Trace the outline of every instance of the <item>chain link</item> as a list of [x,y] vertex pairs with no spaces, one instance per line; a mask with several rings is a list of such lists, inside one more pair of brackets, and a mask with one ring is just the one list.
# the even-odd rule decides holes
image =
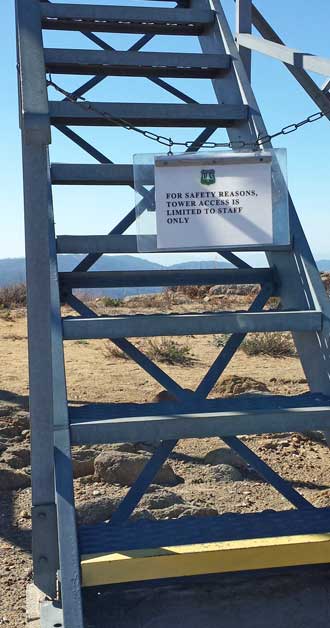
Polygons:
[[217,143],[219,142],[206,141],[199,143],[193,140],[183,141],[176,141],[171,138],[149,131],[144,130],[131,124],[126,120],[122,118],[112,116],[108,113],[92,105],[82,96],[75,96],[55,83],[50,74],[47,82],[47,86],[52,87],[58,92],[65,96],[66,99],[75,104],[86,111],[96,113],[116,126],[137,132],[146,138],[156,142],[161,145],[166,146],[171,154],[174,146],[190,149],[193,145],[197,150],[201,148],[210,148],[208,149],[223,148],[240,149],[248,147],[255,151],[261,146],[270,142],[276,137],[293,133],[306,124],[313,123],[329,115],[330,115],[330,109],[317,112],[298,122],[286,126],[274,133],[260,136],[253,142],[246,142],[241,140]]

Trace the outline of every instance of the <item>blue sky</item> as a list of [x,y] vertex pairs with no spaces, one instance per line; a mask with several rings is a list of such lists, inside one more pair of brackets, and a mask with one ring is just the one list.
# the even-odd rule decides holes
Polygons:
[[[2,0],[0,7],[0,21],[2,72],[2,96],[0,102],[0,191],[1,205],[0,258],[24,256],[23,212],[20,137],[18,126],[14,10],[14,0]],[[329,152],[330,124],[326,119],[305,127],[296,133],[275,140],[274,146],[287,148],[289,187],[316,258],[330,258],[329,228],[330,224],[330,200]],[[54,202],[57,234],[106,233],[134,204],[134,192],[128,188],[90,187],[61,187],[54,190]],[[254,52],[253,63],[253,87],[270,133],[315,112],[317,108],[281,63]],[[326,0],[316,0],[312,3],[293,0],[289,2],[256,0],[256,5],[289,46],[330,58],[328,27],[330,20],[330,3]],[[92,127],[77,129],[79,133],[116,162],[129,163],[134,153],[147,153],[160,152],[154,143],[128,131],[110,128],[96,129]],[[179,102],[174,98],[145,79],[123,78],[116,77],[107,79],[88,94],[90,99],[129,102],[134,94],[135,102]],[[51,160],[63,162],[95,162],[89,156],[55,130],[51,150]],[[50,47],[97,48],[79,33],[45,32],[45,44]],[[172,38],[157,36],[144,49],[199,52],[198,45],[189,37]],[[214,96],[206,80],[168,79],[171,83],[184,89],[201,102],[214,102]],[[99,34],[117,49],[126,50],[139,36]],[[56,77],[55,81],[72,91],[89,77]],[[175,139],[193,139],[197,133],[192,129],[175,130],[171,133]],[[233,24],[234,0],[224,0],[223,4],[229,20]],[[177,262],[178,256],[157,256],[157,260],[167,263]],[[213,137],[226,141],[225,131],[220,131]],[[315,80],[321,85],[325,78],[314,75]],[[107,4],[107,0],[98,0],[95,4]]]

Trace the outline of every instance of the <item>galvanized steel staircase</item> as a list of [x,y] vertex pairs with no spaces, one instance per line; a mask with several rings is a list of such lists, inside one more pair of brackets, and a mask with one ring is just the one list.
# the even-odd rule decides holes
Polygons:
[[[84,623],[81,599],[81,555],[194,543],[329,532],[329,510],[316,510],[239,440],[236,435],[316,429],[330,431],[329,303],[292,202],[290,206],[291,247],[269,246],[266,252],[270,268],[252,268],[229,250],[216,251],[238,268],[234,269],[139,272],[88,272],[103,253],[137,253],[137,237],[124,234],[135,219],[134,208],[106,235],[89,236],[55,235],[51,185],[134,185],[132,164],[115,164],[69,127],[86,126],[112,126],[109,116],[145,127],[199,127],[203,129],[188,151],[194,151],[220,127],[226,127],[231,142],[253,142],[266,131],[245,70],[219,0],[184,0],[172,8],[64,4],[30,0],[16,0],[20,112],[23,152],[29,330],[30,382],[31,400],[34,582],[54,601],[42,605],[42,627],[82,628]],[[208,522],[183,520],[132,524],[126,522],[151,481],[180,438],[220,436],[296,507],[298,511],[218,518]],[[62,340],[109,337],[179,401],[157,404],[92,404],[68,408]],[[74,503],[71,444],[162,441],[159,447],[109,523],[80,529],[78,540]],[[163,285],[258,283],[262,288],[248,312],[224,312],[99,317],[71,292],[75,288]],[[248,332],[292,331],[312,393],[298,397],[266,396],[259,398],[205,399]],[[125,338],[213,333],[231,333],[230,339],[192,396]],[[72,93],[73,99],[83,95],[109,75],[146,77],[183,101],[177,104],[149,103],[94,103],[90,111],[67,99],[48,101],[46,73],[94,76]],[[98,162],[94,164],[49,164],[48,153],[52,124]],[[139,51],[154,35],[197,35],[201,49],[201,54],[143,52]],[[94,50],[43,48],[42,29],[80,31],[102,49]],[[210,78],[218,104],[200,104],[160,77]],[[144,36],[127,51],[116,51],[95,33],[136,33]],[[71,273],[57,273],[57,254],[83,253],[87,255]],[[61,318],[60,299],[73,307],[80,316]],[[280,296],[281,310],[262,310],[271,296]],[[108,582],[113,582],[110,567]]]

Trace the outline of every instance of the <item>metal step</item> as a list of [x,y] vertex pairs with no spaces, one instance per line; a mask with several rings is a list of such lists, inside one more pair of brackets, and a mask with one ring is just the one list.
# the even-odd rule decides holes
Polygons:
[[[133,165],[127,164],[77,164],[55,163],[51,165],[51,179],[53,184],[60,185],[133,185],[134,181],[133,169]],[[146,166],[143,180],[144,184],[153,183],[153,166]]]
[[177,314],[123,315],[90,319],[75,317],[63,318],[63,332],[65,340],[108,338],[169,336],[196,335],[223,333],[238,333],[284,331],[320,331],[322,327],[322,313],[317,311],[268,311],[266,312],[219,312]]
[[227,513],[217,517],[184,517],[177,519],[151,521],[141,520],[128,522],[119,526],[104,523],[82,526],[78,528],[80,554],[87,555],[108,552],[163,547],[177,545],[187,545],[206,542],[216,542],[286,536],[289,530],[291,535],[320,534],[330,532],[330,517],[328,508],[317,508],[313,509],[303,509],[278,512],[268,511],[256,513],[240,514]]
[[[121,527],[107,523],[83,527],[80,531],[80,541],[82,586],[89,587],[110,584],[148,581],[152,580],[169,582],[168,578],[178,578],[210,574],[307,565],[323,564],[330,561],[329,509],[300,509],[296,511],[248,514],[244,515],[234,514],[203,518],[185,517],[178,520],[128,522]],[[85,548],[89,549],[88,553],[83,553]]]
[[[91,253],[95,254],[110,253],[138,253],[137,237],[133,235],[60,235],[56,238],[57,254],[78,253]],[[269,244],[269,245],[242,247],[230,247],[230,251],[240,251],[248,249],[250,251],[289,251],[292,245],[275,245]],[[148,236],[150,240],[150,250],[157,250],[156,236]],[[226,251],[226,249],[213,248],[218,252]],[[143,238],[146,239],[148,235],[144,235]]]
[[175,8],[168,9],[151,7],[109,6],[73,4],[57,4],[41,3],[42,29],[78,31],[105,32],[138,33],[189,35],[197,35],[202,33],[214,22],[214,13],[210,11]]
[[116,76],[163,77],[201,78],[214,78],[230,68],[230,55],[214,54],[151,52],[92,50],[64,49],[46,48],[44,52],[45,56],[46,71],[58,74],[89,75],[112,75]]
[[188,104],[138,103],[115,103],[93,102],[89,103],[98,111],[88,110],[86,106],[68,101],[49,101],[49,107],[51,124],[63,124],[79,126],[107,126],[118,125],[105,116],[123,119],[131,124],[149,127],[161,126],[166,127],[203,127],[208,126],[229,127],[248,119],[249,109],[248,105]]
[[272,269],[266,268],[249,268],[245,269],[225,269],[177,270],[131,271],[102,271],[80,272],[63,272],[59,273],[59,279],[61,287],[66,289],[81,288],[100,288],[129,287],[134,286],[141,287],[189,285],[212,285],[251,284],[260,284],[274,281],[274,273]]
[[79,407],[70,407],[69,411],[72,445],[125,442],[158,442],[162,440],[173,440],[189,438],[227,437],[227,436],[314,430],[330,430],[330,398],[322,395],[309,394],[292,397],[259,395],[240,395],[235,398],[204,400],[192,399],[189,403],[115,404],[90,404]]
[[324,395],[308,393],[294,397],[259,395],[245,395],[224,399],[209,399],[205,400],[193,399],[185,403],[113,404],[99,403],[69,408],[71,437],[73,445],[133,442],[158,442],[162,440],[176,440],[182,438],[209,438],[213,437],[290,432],[299,432],[309,430],[330,430],[330,398]]

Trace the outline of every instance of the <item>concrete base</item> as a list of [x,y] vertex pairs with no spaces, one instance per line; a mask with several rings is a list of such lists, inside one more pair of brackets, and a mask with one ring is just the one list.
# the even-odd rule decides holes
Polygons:
[[117,585],[97,590],[93,589],[84,591],[86,625],[90,628],[165,628],[171,626],[178,628],[236,628],[240,626],[247,628],[309,628],[328,628],[330,619],[330,566],[291,569],[284,573],[266,572],[225,575],[191,584],[181,582],[176,586],[171,584],[156,587],[147,586],[123,590]]
[[46,601],[46,596],[33,584],[28,584],[26,592],[26,623],[28,628],[40,628],[40,608],[42,603]]
[[33,584],[27,585],[26,598],[26,622],[27,628],[54,628],[54,626],[60,628],[64,627],[62,611],[57,604],[47,600],[47,597]]
[[[85,628],[168,628],[173,625],[177,628],[237,628],[241,626],[245,628],[308,628],[328,628],[330,621],[330,565],[304,568],[291,568],[284,572],[266,571],[214,576],[197,580],[171,582],[159,586],[151,585],[138,586],[130,585],[113,585],[108,587],[84,589],[84,606]],[[27,587],[27,628],[51,628],[62,623],[61,610],[52,605],[34,584]],[[40,623],[40,610],[42,606],[42,620]]]

